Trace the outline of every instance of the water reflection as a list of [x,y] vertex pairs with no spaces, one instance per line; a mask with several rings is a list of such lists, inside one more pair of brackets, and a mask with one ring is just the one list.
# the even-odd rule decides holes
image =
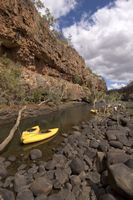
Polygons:
[[[12,141],[8,146],[3,154],[9,155],[11,154],[15,154],[28,153],[30,149],[39,147],[43,152],[44,157],[47,158],[52,154],[52,149],[56,147],[62,142],[63,138],[64,137],[60,134],[66,132],[68,132],[71,128],[72,126],[77,124],[81,122],[81,121],[88,120],[91,116],[90,111],[89,113],[90,108],[88,104],[78,104],[71,107],[69,108],[56,111],[49,114],[43,114],[43,115],[32,118],[27,119],[22,121]],[[27,145],[24,145],[20,143],[20,138],[22,131],[23,131],[35,125],[39,125],[42,129],[46,129],[50,128],[59,127],[60,129],[59,133],[54,138],[50,138],[49,140],[31,144]],[[8,134],[13,124],[9,124],[1,125],[0,128],[0,141],[2,141]]]

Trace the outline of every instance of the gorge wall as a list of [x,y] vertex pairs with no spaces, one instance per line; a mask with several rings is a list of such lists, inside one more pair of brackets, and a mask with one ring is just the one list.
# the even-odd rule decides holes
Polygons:
[[52,86],[55,85],[59,87],[67,87],[67,92],[72,100],[76,99],[80,99],[90,95],[91,97],[92,87],[94,84],[97,91],[106,90],[106,86],[104,81],[93,73],[87,68],[83,59],[76,51],[76,50],[57,38],[49,29],[47,21],[41,18],[36,9],[30,0],[1,0],[0,7],[0,54],[1,56],[5,55],[11,59],[15,62],[20,62],[22,66],[22,77],[25,83],[29,85],[29,87],[42,87],[46,85]]

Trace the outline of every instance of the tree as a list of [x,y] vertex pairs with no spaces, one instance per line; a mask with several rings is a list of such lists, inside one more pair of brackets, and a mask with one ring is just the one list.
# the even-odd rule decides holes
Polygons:
[[72,36],[73,35],[69,34],[67,40],[68,40],[68,44],[71,45],[72,43]]
[[34,4],[38,9],[41,9],[45,7],[41,0],[32,0],[32,1]]
[[54,18],[51,13],[49,9],[45,7],[45,6],[41,0],[32,0],[33,4],[35,5],[38,10],[42,9],[46,10],[44,12],[46,13],[43,15],[41,15],[42,18],[46,20],[47,20],[49,26],[53,26],[56,20]]
[[55,20],[50,11],[48,8],[45,8],[45,14],[46,12],[45,16],[48,22],[49,26],[53,26],[56,20]]

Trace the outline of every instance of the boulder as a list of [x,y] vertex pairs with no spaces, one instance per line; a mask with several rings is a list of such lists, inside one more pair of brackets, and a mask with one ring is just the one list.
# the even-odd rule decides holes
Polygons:
[[20,174],[16,174],[14,178],[14,190],[17,192],[21,191],[22,189],[26,187],[27,182],[26,181],[26,177],[25,176]]
[[76,126],[76,125],[72,127],[73,130],[78,131],[80,130],[79,126]]
[[72,171],[72,174],[77,175],[81,173],[83,170],[84,172],[84,165],[83,161],[78,158],[76,158],[72,160],[70,164],[70,167]]
[[34,149],[30,151],[30,156],[31,160],[33,160],[38,159],[42,157],[42,152],[38,149]]
[[[133,129],[133,123],[128,123],[128,127],[131,131],[132,133]],[[132,134],[132,136],[133,136],[133,135]]]
[[0,188],[0,199],[3,200],[15,200],[15,197],[13,192],[9,190]]
[[92,160],[86,155],[84,155],[83,159],[84,157],[84,160],[89,168],[92,168]]
[[[86,200],[90,199],[90,194],[91,188],[89,186],[85,186],[81,188],[83,189],[82,190],[79,195],[77,199],[80,200]],[[92,198],[91,197],[91,199],[92,199]]]
[[12,162],[16,161],[16,156],[12,155],[11,154],[8,158],[8,160]]
[[110,128],[110,126],[113,127],[111,126],[116,126],[117,122],[112,120],[108,120],[107,123],[107,124]]
[[119,163],[119,164],[110,165],[109,168],[109,182],[112,188],[121,194],[125,195],[126,197],[133,198],[133,169],[132,169],[128,167],[124,164],[123,163]]
[[7,161],[4,162],[5,169],[6,168],[8,168],[11,164],[11,162],[7,160]]
[[56,165],[56,161],[54,159],[49,161],[48,161],[45,167],[47,171],[48,170],[52,170],[55,169]]
[[85,153],[90,159],[94,159],[92,158],[96,157],[97,150],[92,148],[88,148],[85,152]]
[[117,130],[108,130],[106,133],[106,134],[108,141],[112,140],[116,140],[117,138],[116,137],[116,133],[115,135],[116,131]]
[[94,139],[90,141],[90,145],[88,145],[92,148],[97,149],[99,147],[99,143],[95,140]]
[[37,200],[48,200],[48,197],[46,195],[42,194],[40,195],[39,195],[34,199]]
[[10,176],[6,178],[3,186],[5,188],[10,187],[11,188],[13,186],[14,176]]
[[53,185],[51,181],[48,179],[44,177],[39,177],[41,178],[37,178],[31,185],[31,187],[30,185],[31,190],[35,196],[39,195],[40,194],[46,194],[46,195],[50,193],[52,189]]
[[70,181],[72,186],[76,185],[80,185],[81,183],[81,181],[80,176],[74,175],[73,174],[70,178]]
[[0,177],[4,178],[8,175],[8,171],[7,170],[3,164],[4,163],[0,163]]
[[108,141],[104,140],[101,140],[99,145],[98,150],[99,150],[103,152],[107,152],[109,148],[109,146]]
[[61,191],[56,194],[53,194],[49,196],[47,200],[76,200],[74,194],[70,191],[67,189],[62,189]]
[[133,159],[130,159],[125,162],[125,163],[129,168],[133,169]]
[[88,176],[87,174],[87,179],[89,179],[92,183],[96,184],[100,183],[100,174],[94,171],[95,172],[89,172]]
[[26,169],[27,165],[28,164],[21,164],[18,168],[17,170],[19,171],[22,170]]
[[120,117],[119,121],[121,125],[125,127],[126,125],[127,127],[128,121],[128,120],[122,117]]
[[0,157],[0,164],[1,164],[5,161],[5,157],[1,156]]
[[117,198],[111,194],[107,193],[107,194],[102,195],[99,200],[121,200]]
[[110,141],[109,143],[112,147],[122,149],[123,148],[123,144],[121,142],[117,141]]
[[110,164],[123,163],[127,161],[127,160],[131,157],[124,152],[124,151],[117,150],[115,151],[109,151],[107,154],[107,164],[110,165]]
[[108,171],[107,170],[103,171],[103,173],[101,175],[101,180],[102,186],[107,186],[108,184]]
[[129,139],[128,139],[126,134],[126,130],[122,130],[118,131],[116,135],[119,142],[121,142],[124,146],[131,147],[131,145]]
[[97,152],[96,163],[96,167],[98,172],[100,173],[105,170],[106,166],[106,164],[105,153],[101,152]]
[[81,136],[81,132],[79,131],[73,131],[73,133],[72,133],[75,138],[77,137],[77,138]]
[[30,191],[32,190],[27,189],[20,191],[17,195],[16,200],[34,200],[34,197],[32,192]]
[[68,174],[66,170],[65,169],[57,168],[55,172],[55,177],[57,182],[58,181],[62,186],[66,181],[67,183],[68,178]]
[[28,174],[36,174],[38,170],[38,166],[34,164],[32,167],[27,170]]

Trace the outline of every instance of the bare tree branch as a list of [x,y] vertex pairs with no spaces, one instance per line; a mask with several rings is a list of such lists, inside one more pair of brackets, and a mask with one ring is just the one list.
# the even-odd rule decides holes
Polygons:
[[26,106],[24,106],[24,108],[23,106],[21,110],[19,110],[19,111],[17,119],[15,124],[10,131],[9,135],[7,137],[0,145],[0,152],[4,150],[4,149],[9,143],[12,139],[14,135],[14,134],[18,127],[20,123],[22,113],[26,108]]

